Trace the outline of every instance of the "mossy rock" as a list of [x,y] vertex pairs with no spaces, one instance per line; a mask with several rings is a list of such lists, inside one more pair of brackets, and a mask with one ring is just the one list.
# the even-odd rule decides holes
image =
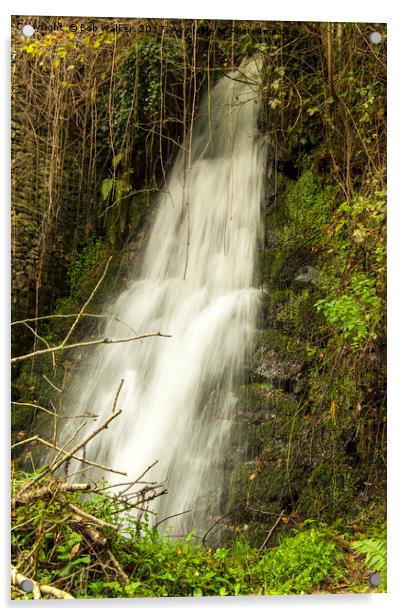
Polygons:
[[302,492],[299,499],[299,512],[302,517],[320,516],[326,519],[333,519],[337,516],[349,513],[352,509],[352,502],[356,495],[357,470],[354,472],[352,468],[346,465],[340,464],[323,463],[317,465],[311,473],[307,481],[305,488]]

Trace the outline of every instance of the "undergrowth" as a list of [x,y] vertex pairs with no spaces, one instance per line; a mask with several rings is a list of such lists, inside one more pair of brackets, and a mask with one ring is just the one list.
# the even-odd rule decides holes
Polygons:
[[[117,514],[122,502],[104,488],[85,500],[79,491],[64,491],[66,484],[55,482],[51,491],[46,491],[50,478],[37,482],[35,490],[18,497],[18,490],[34,476],[15,472],[13,479],[12,564],[20,573],[35,580],[40,585],[51,585],[78,598],[124,598],[137,597],[305,594],[327,592],[370,592],[367,577],[370,569],[379,567],[383,578],[381,590],[385,589],[385,559],[383,548],[376,535],[355,542],[323,524],[310,520],[297,524],[271,546],[261,550],[242,539],[215,549],[196,542],[192,533],[181,540],[168,536],[169,530],[162,533],[145,517],[141,520],[132,511],[123,518]],[[13,599],[31,599],[31,595],[13,588]],[[357,565],[356,580],[350,579],[350,559]],[[93,516],[91,521],[85,514]]]

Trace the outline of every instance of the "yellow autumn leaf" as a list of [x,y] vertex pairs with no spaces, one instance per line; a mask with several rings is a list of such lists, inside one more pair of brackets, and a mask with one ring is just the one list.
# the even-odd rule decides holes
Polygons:
[[334,424],[336,424],[336,404],[334,400],[332,400],[330,407],[330,412],[331,418]]

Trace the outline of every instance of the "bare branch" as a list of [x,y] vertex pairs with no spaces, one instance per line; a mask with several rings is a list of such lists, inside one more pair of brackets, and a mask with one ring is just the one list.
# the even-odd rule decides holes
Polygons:
[[[76,318],[78,315],[78,313],[74,313],[70,314],[61,314],[47,315],[38,317],[34,317],[15,321],[11,323],[11,327],[12,326],[45,320],[54,319],[67,319]],[[81,314],[81,318],[111,319],[125,326],[136,335],[135,330],[127,323],[114,315],[105,314],[85,313],[85,312]]]
[[114,530],[118,530],[119,526],[115,524],[100,519],[90,514],[79,508],[71,503],[68,503],[67,506],[71,511],[81,518],[92,522],[98,526],[104,528],[109,528]]
[[[52,449],[55,449],[64,454],[68,453],[64,449],[60,448],[36,435],[29,438],[18,442],[12,445],[11,450],[18,446],[27,444],[31,442],[37,442]],[[72,454],[71,458],[80,462],[96,468],[117,474],[127,476],[127,472],[120,471],[92,461],[80,457]]]
[[116,570],[123,581],[126,585],[130,583],[130,579],[129,578],[124,571],[122,567],[112,552],[109,548],[106,549],[107,553]]
[[11,571],[11,584],[14,586],[21,587],[23,583],[27,581],[32,583],[32,591],[34,600],[38,600],[42,599],[41,594],[48,594],[58,599],[74,599],[74,597],[65,591],[61,590],[49,585],[41,585],[37,582],[27,577],[14,568]]
[[[24,406],[32,408],[36,408],[47,413],[48,414],[56,417],[59,419],[72,419],[88,417],[89,418],[94,418],[94,419],[98,417],[98,415],[88,412],[83,415],[62,415],[62,416],[57,413],[46,408],[36,403],[28,402],[21,402],[11,401],[11,404],[18,406]],[[21,442],[15,444],[17,445],[21,443]]]
[[99,344],[112,344],[129,342],[151,337],[173,337],[170,335],[157,332],[128,338],[116,339],[108,339],[108,338],[90,341],[85,341],[68,345],[62,343],[55,347],[37,350],[22,356],[10,359],[12,364],[32,357],[49,353],[52,353],[64,350],[75,348],[91,346]]
[[121,379],[114,401],[112,413],[100,426],[81,441],[70,451],[65,453],[65,454],[61,459],[46,466],[41,472],[28,482],[22,486],[12,501],[12,504],[15,505],[16,500],[27,490],[31,488],[35,483],[44,477],[47,473],[56,471],[61,466],[68,460],[72,458],[75,453],[86,445],[91,440],[104,429],[107,429],[110,422],[121,414],[121,410],[115,411],[119,394],[121,390],[124,381]]
[[264,541],[258,551],[258,554],[260,554],[269,540],[273,533],[276,528],[281,520],[284,513],[284,510],[282,510],[279,515],[276,521],[269,531]]
[[80,319],[86,308],[89,304],[103,281],[105,277],[112,258],[112,255],[108,259],[101,277],[94,288],[89,297],[78,314],[69,330],[61,344],[64,347],[68,341],[73,333]]
[[62,390],[56,386],[56,385],[52,383],[48,377],[44,374],[43,373],[43,377],[58,393],[62,393]]
[[192,510],[188,510],[175,514],[173,514],[164,518],[157,523],[155,524],[155,528],[156,528],[161,524],[169,519],[192,512]]
[[15,502],[19,504],[27,504],[35,500],[49,497],[53,497],[59,492],[78,492],[89,491],[92,487],[90,483],[70,483],[54,481],[34,490],[25,493]]

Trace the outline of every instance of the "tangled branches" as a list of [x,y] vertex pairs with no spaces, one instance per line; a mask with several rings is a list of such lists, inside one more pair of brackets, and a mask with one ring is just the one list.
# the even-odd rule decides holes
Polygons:
[[144,482],[145,475],[157,462],[151,465],[135,480],[113,485],[103,482],[96,483],[92,479],[76,482],[58,478],[57,471],[68,462],[122,412],[116,408],[123,380],[116,393],[111,414],[102,424],[68,452],[58,448],[54,459],[51,463],[31,474],[16,471],[13,476],[12,513],[12,595],[15,599],[22,593],[31,591],[33,599],[49,598],[70,599],[72,589],[80,596],[91,582],[112,580],[128,586],[130,578],[115,553],[125,554],[125,546],[129,540],[140,536],[144,516],[153,512],[148,505],[153,501],[167,492],[162,483]]

